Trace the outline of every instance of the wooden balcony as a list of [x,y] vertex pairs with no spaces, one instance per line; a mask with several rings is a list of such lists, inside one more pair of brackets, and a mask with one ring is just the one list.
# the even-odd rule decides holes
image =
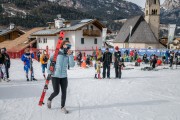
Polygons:
[[83,30],[83,36],[87,36],[100,37],[101,36],[101,32],[98,30]]

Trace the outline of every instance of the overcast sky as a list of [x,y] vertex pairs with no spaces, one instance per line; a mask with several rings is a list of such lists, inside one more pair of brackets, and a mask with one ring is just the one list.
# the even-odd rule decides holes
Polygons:
[[[137,4],[143,8],[145,7],[145,1],[147,0],[128,0],[126,1],[130,1]],[[160,0],[161,4],[166,0]]]

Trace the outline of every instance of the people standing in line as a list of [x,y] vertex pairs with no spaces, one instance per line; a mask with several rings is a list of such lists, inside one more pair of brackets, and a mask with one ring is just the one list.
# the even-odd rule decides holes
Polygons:
[[114,60],[115,74],[115,78],[119,78],[119,73],[118,75],[119,71],[119,65],[121,54],[120,50],[119,52],[119,47],[117,45],[115,48],[114,56]]
[[11,81],[9,79],[9,69],[11,64],[10,60],[10,56],[8,54],[6,50],[6,48],[2,48],[1,51],[3,55],[4,53],[5,59],[5,67],[7,79],[7,81]]
[[34,59],[34,54],[30,52],[30,50],[31,49],[27,48],[26,47],[25,52],[22,56],[21,59],[24,63],[24,70],[26,73],[26,77],[28,82],[29,80],[29,70],[30,72],[30,80],[33,81],[31,80],[37,81],[34,76],[33,63],[32,59]]
[[62,91],[61,100],[61,111],[66,114],[68,113],[68,109],[67,111],[65,107],[66,97],[67,88],[68,84],[67,71],[68,62],[71,68],[75,66],[74,58],[70,49],[71,49],[71,45],[69,41],[65,40],[67,41],[63,41],[60,47],[59,54],[58,54],[55,66],[56,69],[55,70],[53,73],[49,70],[51,62],[53,58],[52,56],[48,62],[48,74],[51,74],[52,80],[52,84],[54,92],[52,93],[48,99],[47,106],[50,110],[52,101],[59,93],[60,89],[61,86],[61,93]]
[[7,78],[5,66],[5,55],[1,53],[1,48],[0,51],[0,72],[4,73],[3,74],[3,77],[1,78],[1,75],[0,78],[0,83],[2,80],[1,79],[3,79],[5,81],[7,81]]
[[107,68],[107,78],[111,79],[110,78],[110,67],[112,63],[112,53],[109,52],[109,48],[106,48],[106,51],[103,55],[103,78],[105,78],[106,76],[106,70]]
[[41,65],[42,69],[42,71],[44,78],[46,78],[45,71],[46,68],[47,70],[47,64],[49,57],[46,51],[47,50],[44,50],[40,58]]

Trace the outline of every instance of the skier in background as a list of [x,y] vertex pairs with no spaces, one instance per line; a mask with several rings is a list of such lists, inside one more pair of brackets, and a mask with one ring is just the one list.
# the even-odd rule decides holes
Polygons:
[[93,78],[97,79],[101,79],[101,75],[100,77],[101,73],[101,60],[99,59],[98,58],[95,64],[95,77]]
[[119,74],[118,75],[119,71],[119,65],[121,54],[120,50],[119,52],[119,47],[117,46],[115,47],[114,60],[115,74],[115,78],[118,78]]
[[124,60],[121,56],[118,62],[118,78],[121,79],[122,73],[122,67],[124,67]]
[[[6,81],[7,81],[6,71],[5,66],[5,55],[1,53],[1,48],[0,50],[0,72],[4,73],[3,74],[3,80]],[[1,75],[0,77],[0,83],[1,81]]]
[[46,78],[45,71],[46,68],[47,70],[47,64],[49,57],[46,51],[44,50],[40,58],[40,61],[42,65],[41,64],[42,68],[42,72],[45,79]]
[[9,55],[8,54],[6,50],[6,48],[2,48],[1,51],[3,55],[4,53],[5,59],[5,67],[6,71],[7,81],[11,81],[9,79],[9,69],[11,64]]
[[24,63],[24,70],[26,73],[26,77],[28,82],[29,80],[29,76],[28,78],[29,72],[30,71],[31,72],[30,77],[31,77],[30,80],[33,81],[31,80],[37,81],[34,77],[34,73],[32,63],[33,62],[32,59],[34,58],[34,54],[32,53],[30,53],[30,49],[28,47],[27,49],[26,47],[25,52],[22,56],[21,59]]
[[106,68],[107,70],[107,78],[110,79],[110,68],[112,61],[112,53],[109,52],[109,48],[106,48],[106,51],[103,55],[103,80],[106,76]]
[[40,62],[41,51],[40,53],[39,49],[37,53],[38,62]]
[[157,61],[157,60],[155,53],[152,57],[152,61],[151,62],[153,63],[151,64],[153,69],[155,69]]
[[79,51],[77,55],[77,61],[79,66],[81,66],[82,55],[83,54]]
[[172,67],[173,63],[174,55],[172,51],[171,50],[169,59],[170,65],[169,67]]

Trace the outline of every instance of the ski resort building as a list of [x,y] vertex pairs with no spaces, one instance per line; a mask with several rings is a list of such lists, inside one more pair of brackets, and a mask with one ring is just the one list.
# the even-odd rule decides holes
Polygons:
[[97,20],[95,19],[87,19],[79,21],[78,20],[74,21],[65,21],[65,20],[61,18],[55,19],[55,22],[49,22],[49,27],[42,30],[36,32],[30,35],[36,37],[37,43],[37,49],[46,49],[47,45],[49,49],[49,51],[53,50],[51,51],[55,50],[56,44],[57,43],[60,31],[64,31],[65,32],[65,36],[64,40],[68,40],[71,42],[72,46],[72,51],[75,53],[79,51],[85,52],[88,54],[92,53],[92,51],[96,50],[97,46],[99,48],[103,45],[103,41],[105,40],[107,32],[110,32],[106,27]]

